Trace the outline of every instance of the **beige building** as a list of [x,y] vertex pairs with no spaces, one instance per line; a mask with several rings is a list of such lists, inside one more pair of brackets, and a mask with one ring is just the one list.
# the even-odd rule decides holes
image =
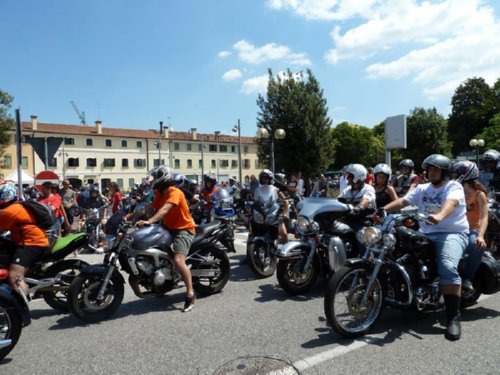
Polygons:
[[[147,176],[148,171],[159,164],[169,165],[189,178],[200,180],[203,173],[213,175],[220,183],[233,176],[239,179],[238,137],[225,135],[216,132],[212,134],[200,134],[194,128],[186,132],[171,131],[167,126],[162,131],[126,129],[104,127],[100,121],[96,121],[95,126],[39,123],[36,116],[31,116],[31,121],[22,123],[22,135],[40,139],[41,151],[44,155],[44,142],[49,145],[56,138],[62,138],[62,142],[52,159],[45,165],[32,146],[26,143],[22,144],[22,169],[27,174],[33,176],[44,170],[52,170],[62,178],[69,179],[74,187],[96,182],[103,186],[115,181],[125,192]],[[241,137],[241,174],[244,182],[253,174],[257,175],[261,168],[257,156],[258,146],[254,137]],[[12,141],[0,161],[0,177],[5,178],[17,169],[17,160],[14,133]]]

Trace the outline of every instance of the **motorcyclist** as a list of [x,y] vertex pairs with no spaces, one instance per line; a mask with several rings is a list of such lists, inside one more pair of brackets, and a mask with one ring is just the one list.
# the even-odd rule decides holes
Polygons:
[[472,280],[480,264],[483,253],[487,246],[486,242],[484,237],[488,226],[488,209],[487,190],[478,179],[479,177],[479,170],[476,164],[470,161],[461,161],[453,165],[453,176],[457,181],[463,185],[467,207],[467,219],[470,227],[469,240],[467,251],[468,256],[462,279],[462,288],[466,290],[473,290]]
[[391,179],[391,169],[388,164],[380,163],[375,166],[374,171],[374,186],[376,197],[376,203],[377,207],[382,207],[398,198],[396,193],[393,187],[389,184]]
[[398,197],[402,197],[415,188],[419,183],[419,177],[414,172],[414,162],[410,159],[405,159],[399,162],[399,168],[400,174],[395,177],[392,182],[392,185],[397,193]]
[[[288,234],[285,226],[283,220],[288,212],[289,206],[288,202],[284,194],[275,186],[273,186],[274,180],[274,173],[267,169],[263,169],[259,175],[259,186],[255,189],[254,202],[261,205],[266,205],[279,201],[281,202],[282,212],[280,216],[279,231],[280,238],[282,243],[288,243]],[[250,232],[249,236],[251,236]]]
[[[14,182],[0,180],[0,229],[10,231],[11,239],[13,246],[11,250],[13,254],[13,260],[9,267],[9,282],[12,288],[16,291],[20,289],[27,297],[28,293],[28,286],[23,278],[28,269],[33,266],[36,262],[42,259],[49,246],[48,238],[44,230],[40,229],[37,225],[35,216],[25,208],[22,204],[16,203],[19,199]],[[6,250],[5,247],[7,245],[2,243],[2,250]]]
[[[206,203],[204,203],[203,208],[204,212],[208,214],[210,216],[210,214],[212,207],[212,194],[216,192],[219,189],[216,185],[217,180],[209,175],[206,175],[203,177],[204,181],[204,185],[200,192],[200,194],[203,199]],[[209,217],[208,217],[208,221],[210,221],[210,217]]]
[[484,170],[480,176],[480,180],[485,187],[489,189],[492,189],[496,192],[500,192],[500,154],[498,151],[491,149],[493,150],[487,150],[483,155],[482,159],[482,163]]
[[238,188],[238,182],[234,177],[230,177],[228,181],[230,182],[226,188],[230,196],[234,196],[237,192]]
[[174,173],[174,178],[176,186],[176,187],[182,191],[185,197],[189,207],[190,212],[192,212],[200,203],[200,199],[193,193],[187,188],[185,187],[186,183],[187,180],[183,174],[179,173]]
[[421,167],[427,171],[427,176],[429,183],[419,185],[405,196],[385,206],[384,210],[389,213],[410,205],[418,206],[419,212],[426,215],[428,220],[432,225],[426,222],[422,222],[419,229],[435,246],[437,267],[440,280],[441,292],[444,298],[447,321],[445,336],[448,340],[458,340],[461,334],[460,315],[461,279],[457,270],[458,264],[468,243],[468,236],[469,226],[466,215],[466,202],[463,187],[456,181],[450,180],[452,169],[452,163],[448,157],[436,153],[426,158]]
[[152,187],[155,191],[152,205],[156,212],[152,217],[147,220],[139,220],[136,225],[140,227],[162,221],[163,226],[168,229],[173,239],[174,263],[186,287],[185,305],[182,311],[187,312],[191,311],[195,303],[195,297],[192,282],[192,278],[190,270],[186,264],[186,257],[188,253],[195,234],[195,224],[190,214],[187,201],[182,191],[177,188],[173,170],[167,166],[160,166],[150,172],[153,178]]
[[343,190],[338,198],[347,203],[355,205],[358,212],[359,211],[368,208],[376,208],[376,194],[373,186],[365,183],[367,172],[366,168],[360,164],[349,164],[346,169],[348,183],[349,183],[348,187]]

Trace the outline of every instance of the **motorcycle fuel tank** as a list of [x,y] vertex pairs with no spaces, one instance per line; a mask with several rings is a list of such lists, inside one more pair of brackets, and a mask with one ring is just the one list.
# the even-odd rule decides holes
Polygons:
[[156,224],[152,224],[154,225],[147,226],[137,230],[131,235],[132,240],[131,247],[137,250],[144,250],[153,247],[157,247],[162,249],[166,249],[170,247],[172,243],[172,237],[170,233],[164,228],[160,225]]

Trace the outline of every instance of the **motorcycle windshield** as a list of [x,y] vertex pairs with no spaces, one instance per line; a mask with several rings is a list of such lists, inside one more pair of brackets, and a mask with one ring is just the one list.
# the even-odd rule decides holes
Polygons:
[[342,217],[344,215],[349,211],[349,207],[345,204],[340,202],[335,198],[305,198],[300,204],[300,216],[306,217],[312,221],[317,215],[330,213],[338,215],[338,217]]

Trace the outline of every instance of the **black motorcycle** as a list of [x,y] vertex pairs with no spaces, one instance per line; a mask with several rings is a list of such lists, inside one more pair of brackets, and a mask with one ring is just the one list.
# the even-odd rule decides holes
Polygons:
[[496,259],[500,259],[500,203],[491,199],[489,203],[488,218],[488,225],[487,230],[485,235],[485,239],[487,244],[487,249]]
[[[172,248],[172,238],[169,232],[159,224],[149,226],[129,232],[133,225],[125,222],[119,229],[116,237],[110,245],[102,264],[92,265],[84,269],[71,285],[69,291],[69,302],[71,313],[80,320],[91,323],[106,319],[116,312],[123,300],[125,280],[118,269],[119,265],[129,276],[129,284],[137,297],[160,296],[175,288],[182,278],[175,268]],[[226,284],[230,275],[230,267],[229,260],[225,252],[216,246],[217,239],[211,235],[220,226],[219,221],[197,226],[196,234],[185,262],[191,270],[194,290],[203,295],[209,295],[219,292]]]
[[[364,228],[359,237],[367,248],[362,258],[348,259],[345,267],[336,272],[330,281],[325,295],[324,308],[328,323],[334,331],[345,337],[353,338],[364,335],[372,328],[380,317],[384,308],[388,306],[400,309],[417,311],[434,310],[442,306],[442,301],[433,244],[422,234],[397,223],[388,231],[387,219],[382,227],[373,226]],[[500,290],[500,264],[486,251],[473,281],[474,290],[470,292],[463,291],[461,301],[463,307],[474,304],[481,294],[493,294]],[[463,258],[459,267],[460,272],[463,268]]]

